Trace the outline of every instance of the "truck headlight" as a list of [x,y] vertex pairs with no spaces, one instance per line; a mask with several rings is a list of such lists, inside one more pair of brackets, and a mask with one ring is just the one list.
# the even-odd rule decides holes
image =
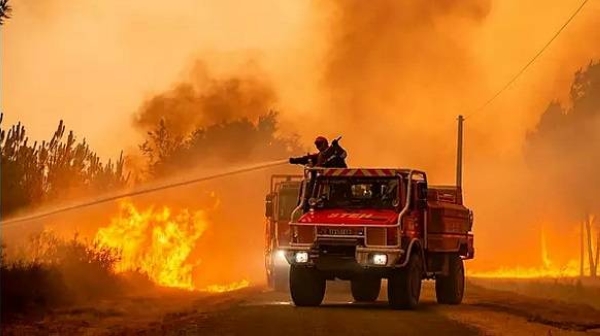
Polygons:
[[274,258],[276,263],[280,263],[284,262],[287,263],[287,261],[285,258],[285,251],[281,250],[277,250],[276,252],[275,250],[275,258]]
[[307,263],[309,258],[308,253],[309,252],[297,252],[295,255],[295,259],[296,263]]
[[373,264],[376,265],[386,265],[387,263],[387,255],[385,254],[381,254],[377,253],[379,254],[373,254],[372,259]]
[[285,251],[281,250],[277,250],[275,254],[275,259],[280,261],[284,261],[286,260],[285,255]]

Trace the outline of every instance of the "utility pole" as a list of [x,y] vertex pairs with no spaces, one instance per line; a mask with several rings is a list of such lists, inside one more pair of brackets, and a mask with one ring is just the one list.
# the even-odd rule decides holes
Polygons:
[[462,189],[462,167],[463,145],[463,128],[464,118],[461,114],[458,117],[458,128],[457,151],[457,155],[456,178],[456,184],[457,188]]
[[580,229],[580,277],[584,277],[584,257],[585,259],[584,250],[584,222],[582,219]]

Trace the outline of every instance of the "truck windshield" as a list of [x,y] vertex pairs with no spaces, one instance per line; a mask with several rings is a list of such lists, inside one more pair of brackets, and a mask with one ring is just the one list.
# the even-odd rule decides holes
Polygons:
[[399,204],[399,196],[398,189],[399,181],[397,177],[383,178],[371,178],[367,177],[363,178],[344,178],[337,177],[325,178],[321,177],[317,179],[317,184],[313,197],[318,199],[317,207],[322,208],[394,208]]

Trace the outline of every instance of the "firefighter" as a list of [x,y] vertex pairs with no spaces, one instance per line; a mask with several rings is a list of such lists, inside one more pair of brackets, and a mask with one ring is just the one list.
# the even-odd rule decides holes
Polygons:
[[332,168],[348,168],[345,160],[347,156],[347,152],[338,144],[339,139],[334,139],[331,145],[329,145],[328,140],[322,136],[316,137],[315,143],[314,143],[319,153],[310,154],[300,157],[292,158],[288,159],[291,164],[296,164],[309,165],[317,167]]
[[[318,136],[314,143],[318,151],[318,153],[309,154],[305,156],[292,158],[289,159],[290,164],[297,164],[308,165],[313,167],[334,168],[347,168],[345,160],[347,153],[338,143],[339,138],[332,141],[332,145],[330,146],[327,139],[322,136]],[[313,171],[307,186],[306,197],[302,200],[304,213],[308,211],[308,206],[307,199],[310,198],[314,190],[314,181],[317,173]]]

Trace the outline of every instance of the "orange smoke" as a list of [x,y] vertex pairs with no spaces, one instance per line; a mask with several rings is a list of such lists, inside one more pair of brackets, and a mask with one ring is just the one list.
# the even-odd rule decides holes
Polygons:
[[[205,211],[199,210],[192,212],[184,209],[177,214],[173,214],[171,209],[164,207],[160,210],[149,208],[144,211],[139,211],[129,200],[121,203],[121,212],[113,218],[110,225],[99,229],[95,238],[99,245],[120,251],[121,259],[116,266],[115,272],[137,271],[146,275],[154,282],[161,286],[192,290],[199,289],[194,285],[193,272],[194,268],[200,264],[200,260],[192,258],[192,252],[209,225],[207,220]],[[248,281],[244,280],[239,282],[226,285],[219,285],[209,286],[205,290],[211,292],[223,292],[239,289],[249,285]]]
[[245,118],[255,119],[274,108],[277,100],[275,89],[266,79],[267,75],[263,73],[258,69],[252,70],[246,65],[243,71],[227,77],[220,78],[209,72],[208,66],[203,61],[197,61],[189,77],[189,81],[178,83],[168,91],[157,95],[145,101],[135,118],[135,126],[144,130],[150,130],[155,128],[161,119],[165,120],[167,128],[177,136],[185,137],[191,132],[198,128],[238,119]]

